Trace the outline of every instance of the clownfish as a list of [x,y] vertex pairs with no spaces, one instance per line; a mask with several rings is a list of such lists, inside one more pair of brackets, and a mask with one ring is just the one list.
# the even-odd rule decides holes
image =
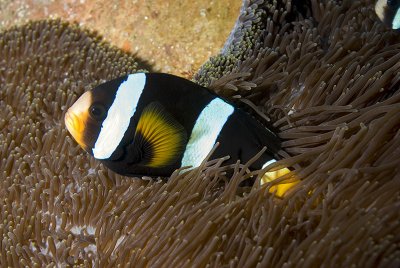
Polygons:
[[262,169],[266,164],[276,161],[281,142],[276,134],[250,115],[208,89],[183,78],[163,73],[134,73],[106,82],[84,93],[65,113],[65,126],[80,146],[114,172],[122,175],[131,176],[169,177],[176,169],[189,166],[194,167],[199,166],[218,141],[219,145],[211,155],[211,159],[230,156],[226,163],[231,164],[237,161],[246,162],[266,146],[265,152],[249,168],[254,169]]
[[399,30],[400,28],[400,0],[377,0],[376,4],[375,5],[375,11],[377,15],[380,19],[383,22],[389,27],[395,30]]

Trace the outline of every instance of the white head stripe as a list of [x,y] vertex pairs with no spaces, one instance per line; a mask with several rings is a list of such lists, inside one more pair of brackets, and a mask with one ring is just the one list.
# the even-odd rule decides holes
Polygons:
[[94,157],[98,159],[106,159],[110,157],[122,140],[125,133],[129,126],[131,117],[134,115],[138,102],[146,83],[146,76],[144,73],[130,74],[127,80],[122,83],[117,90],[115,98],[108,112],[106,119],[102,122],[102,127],[94,147],[93,152]]
[[181,166],[190,166],[195,167],[199,166],[204,159],[211,150],[216,142],[218,136],[229,117],[234,111],[234,107],[219,98],[215,98],[204,108],[197,119],[188,142],[181,164]]
[[400,28],[400,8],[398,8],[395,16],[393,20],[392,27],[392,28],[396,30]]

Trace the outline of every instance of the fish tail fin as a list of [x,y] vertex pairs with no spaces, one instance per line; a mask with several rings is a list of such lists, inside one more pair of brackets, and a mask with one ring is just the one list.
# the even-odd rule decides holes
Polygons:
[[[268,183],[274,183],[275,181],[292,172],[289,168],[285,167],[279,167],[277,168],[273,168],[265,173],[261,179],[260,184],[262,185]],[[274,194],[279,197],[283,197],[286,192],[291,189],[296,185],[297,185],[299,181],[297,180],[291,180],[288,182],[284,180],[280,182],[277,182],[269,188],[269,192]],[[276,160],[272,159],[264,164],[263,167],[264,168],[268,166],[277,162]]]

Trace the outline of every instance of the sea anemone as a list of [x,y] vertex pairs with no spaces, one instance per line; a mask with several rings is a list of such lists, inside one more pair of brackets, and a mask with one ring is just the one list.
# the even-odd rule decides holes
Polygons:
[[[398,267],[400,263],[400,116],[399,74],[400,40],[398,33],[386,29],[375,15],[372,1],[336,1],[330,0],[280,1],[246,0],[236,26],[220,54],[209,60],[193,79],[270,121],[282,139],[282,160],[263,170],[248,173],[245,162],[225,167],[222,159],[205,162],[198,168],[185,172],[175,172],[168,181],[127,178],[112,173],[79,148],[68,134],[62,120],[65,110],[86,90],[104,81],[144,68],[136,57],[109,46],[94,33],[60,21],[39,21],[0,32],[0,153],[1,241],[0,266],[53,266],[116,267],[120,266],[255,267],[316,267],[323,266]],[[248,192],[238,185],[249,176],[260,177],[264,171],[289,165],[294,171],[276,181],[260,186],[256,184]],[[268,191],[274,184],[294,181],[300,181],[280,198]]]

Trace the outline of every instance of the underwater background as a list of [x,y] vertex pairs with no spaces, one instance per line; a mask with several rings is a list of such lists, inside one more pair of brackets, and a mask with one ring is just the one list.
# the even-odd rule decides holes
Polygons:
[[109,1],[101,0],[69,0],[65,1],[43,0],[0,0],[0,30],[15,25],[20,25],[29,20],[35,20],[51,18],[60,18],[66,21],[77,22],[82,26],[97,32],[103,36],[105,40],[125,51],[135,53],[142,58],[147,60],[156,70],[188,77],[193,73],[211,56],[216,54],[222,46],[229,34],[240,11],[241,1],[225,0],[174,1],[152,0],[139,0],[127,1],[113,0]]
[[[28,15],[37,3],[46,4],[50,15],[53,1],[26,1],[23,8],[14,6],[17,1],[0,1],[3,23],[0,35],[0,266],[23,267],[130,267],[400,267],[400,93],[400,38],[398,33],[384,26],[374,12],[374,1],[343,0],[277,1],[243,0],[239,18],[232,8],[234,19],[228,21],[217,48],[202,47],[207,53],[194,52],[210,58],[198,69],[195,62],[178,63],[165,57],[151,66],[157,45],[148,53],[146,43],[135,52],[134,41],[141,37],[124,36],[124,28],[104,33],[88,20],[83,26],[59,19],[24,22]],[[68,133],[63,122],[65,112],[83,92],[107,80],[139,70],[154,69],[186,76],[238,104],[246,104],[256,113],[270,119],[282,141],[281,161],[265,170],[249,173],[244,163],[228,166],[217,160],[207,162],[190,172],[172,175],[168,182],[122,177],[110,171],[83,151]],[[281,166],[290,167],[294,170],[274,182],[244,190],[239,184],[250,176],[260,178],[264,172]],[[269,191],[275,184],[298,182],[280,198]],[[117,19],[120,12],[128,10],[121,6],[116,13],[107,6],[93,6],[93,15],[99,9],[110,15],[107,20]],[[222,2],[215,10],[231,7],[231,2]],[[65,4],[85,5],[85,1],[72,1]],[[149,31],[153,36],[164,25]],[[171,58],[186,52],[177,50]],[[127,7],[131,7],[140,1],[131,1]],[[105,34],[105,40],[92,30]],[[198,35],[190,32],[185,38]],[[173,8],[179,13],[186,9]],[[181,45],[190,51],[191,46]]]

